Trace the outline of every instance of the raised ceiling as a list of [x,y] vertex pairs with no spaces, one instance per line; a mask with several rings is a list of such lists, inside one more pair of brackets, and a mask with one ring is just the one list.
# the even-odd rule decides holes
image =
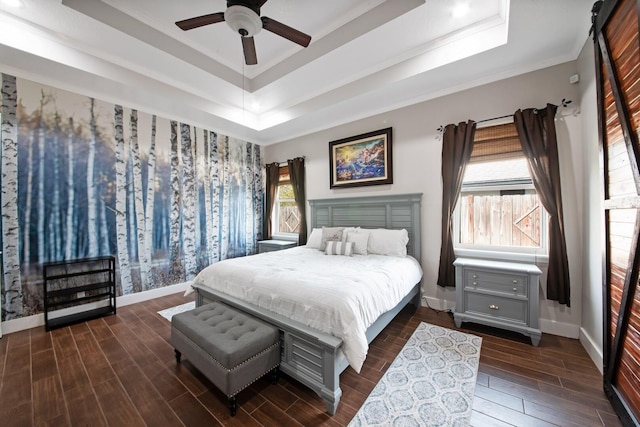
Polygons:
[[22,76],[164,116],[179,119],[260,144],[275,143],[485,83],[576,59],[587,37],[593,0],[268,0],[260,13],[313,36],[307,49],[264,30],[255,36],[258,65],[245,66],[240,37],[223,22],[184,32],[175,25],[175,21],[226,10],[226,0],[21,0],[24,7],[13,8],[0,4],[0,64]]

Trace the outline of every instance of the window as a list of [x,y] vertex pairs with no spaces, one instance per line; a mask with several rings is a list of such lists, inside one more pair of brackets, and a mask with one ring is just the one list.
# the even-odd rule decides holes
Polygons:
[[528,166],[517,137],[517,132],[513,123],[504,124],[477,129],[474,140],[474,146],[470,161],[466,168],[460,196],[456,207],[455,222],[456,250],[463,249],[540,254],[546,254],[547,241],[546,236],[547,215],[538,198],[529,173]]
[[292,186],[290,180],[288,166],[280,166],[278,188],[275,204],[272,215],[272,221],[273,227],[272,234],[283,236],[297,236],[300,228],[300,216],[299,211],[296,205]]

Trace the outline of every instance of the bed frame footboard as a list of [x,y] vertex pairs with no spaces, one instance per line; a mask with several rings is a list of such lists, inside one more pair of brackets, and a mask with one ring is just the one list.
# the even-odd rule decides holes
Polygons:
[[[328,412],[332,415],[336,412],[342,393],[339,383],[339,376],[348,365],[346,358],[340,349],[342,340],[334,336],[316,330],[289,319],[209,288],[197,284],[192,286],[196,292],[196,307],[211,302],[221,302],[232,306],[275,326],[280,329],[281,357],[280,370],[316,392],[324,401]],[[395,307],[382,315],[367,331],[368,343],[373,340],[407,304],[411,303],[420,306],[420,284],[416,284],[410,293]]]

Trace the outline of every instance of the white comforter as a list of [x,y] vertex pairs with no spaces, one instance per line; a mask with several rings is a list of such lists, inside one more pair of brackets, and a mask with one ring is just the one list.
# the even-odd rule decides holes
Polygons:
[[221,261],[206,268],[199,273],[194,282],[220,291],[342,339],[342,349],[350,365],[359,373],[369,348],[365,331],[379,316],[394,307],[422,278],[422,271],[418,262],[412,257],[396,257],[376,255],[330,256],[316,249],[297,247],[292,249]]

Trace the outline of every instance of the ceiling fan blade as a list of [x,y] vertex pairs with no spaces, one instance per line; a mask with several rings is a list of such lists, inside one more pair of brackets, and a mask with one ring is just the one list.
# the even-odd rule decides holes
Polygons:
[[263,23],[263,28],[269,31],[287,39],[304,47],[308,46],[311,40],[311,36],[308,35],[268,17],[262,17],[261,19]]
[[248,65],[257,65],[257,56],[255,48],[254,38],[251,36],[241,36],[242,42],[245,59],[245,63]]
[[219,12],[215,13],[192,18],[179,21],[178,20],[175,24],[184,31],[208,25],[225,21],[224,12]]

